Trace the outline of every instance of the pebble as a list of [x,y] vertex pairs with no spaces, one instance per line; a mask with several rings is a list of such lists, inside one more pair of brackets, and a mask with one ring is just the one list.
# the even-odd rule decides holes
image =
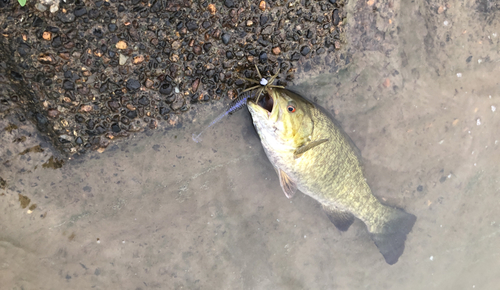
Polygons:
[[119,54],[119,65],[124,66],[128,59],[128,57],[122,54]]
[[171,83],[163,83],[162,85],[161,83],[159,90],[160,94],[166,95],[170,95],[171,94],[173,89],[171,85],[169,84]]
[[339,12],[338,9],[335,9],[333,12],[333,18],[332,16],[333,24],[333,25],[338,26],[338,25],[340,22]]
[[267,53],[265,52],[263,52],[259,55],[259,59],[261,63],[263,63],[267,62],[268,58]]
[[52,118],[57,118],[59,116],[60,112],[56,109],[52,109],[48,110],[48,116]]
[[59,20],[64,23],[72,23],[75,19],[75,15],[72,13],[59,13],[58,16]]
[[306,56],[308,53],[309,55],[310,49],[308,46],[304,46],[303,48],[302,46],[301,53],[303,56]]
[[266,3],[265,1],[261,1],[259,4],[259,9],[263,11],[266,9]]
[[133,79],[129,79],[128,81],[127,79],[126,87],[129,91],[133,91],[138,90],[141,86],[138,80]]
[[214,4],[209,4],[208,7],[209,12],[213,15],[215,15],[216,11],[216,8]]
[[227,45],[229,42],[231,37],[230,34],[226,33],[223,33],[222,35],[222,39],[223,43]]
[[126,42],[121,40],[122,41],[118,41],[115,46],[116,46],[117,49],[122,49],[122,50],[127,48],[127,44]]
[[63,89],[66,90],[74,90],[75,86],[73,82],[69,80],[65,80],[64,82],[63,80]]
[[45,12],[47,9],[48,8],[40,3],[36,3],[35,6],[36,9],[41,12]]
[[80,17],[86,14],[87,14],[87,10],[86,7],[80,7],[82,8],[77,8],[74,10],[74,14],[76,17]]
[[111,125],[111,128],[113,132],[117,133],[121,131],[121,130],[120,126],[116,123],[115,123]]
[[272,50],[273,54],[278,55],[282,52],[281,51],[280,47],[274,47]]
[[194,30],[198,29],[198,26],[196,22],[197,21],[192,20],[190,22],[189,20],[186,24],[187,29],[192,32],[192,31],[196,31]]
[[126,114],[127,117],[131,119],[133,119],[137,117],[137,111],[135,110],[131,111],[128,111]]
[[230,8],[234,8],[234,2],[231,0],[225,0],[224,3],[226,7]]

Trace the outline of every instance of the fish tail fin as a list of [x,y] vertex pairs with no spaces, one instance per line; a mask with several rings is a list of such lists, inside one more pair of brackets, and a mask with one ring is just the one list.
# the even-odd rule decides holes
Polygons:
[[372,232],[370,232],[372,239],[385,259],[387,263],[391,265],[396,263],[401,255],[402,255],[405,247],[405,242],[407,234],[411,231],[417,217],[400,209],[388,207],[388,211],[383,223]]

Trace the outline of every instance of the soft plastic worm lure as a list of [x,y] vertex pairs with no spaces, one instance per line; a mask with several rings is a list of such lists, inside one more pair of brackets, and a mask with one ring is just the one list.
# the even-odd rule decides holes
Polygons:
[[241,94],[232,104],[230,108],[222,113],[218,116],[206,127],[202,130],[199,134],[193,133],[192,137],[193,141],[197,143],[201,141],[202,140],[201,135],[208,129],[217,123],[221,120],[228,115],[237,111],[242,108],[246,105],[248,99],[251,98],[255,97],[255,93],[250,92],[246,92],[242,94]]

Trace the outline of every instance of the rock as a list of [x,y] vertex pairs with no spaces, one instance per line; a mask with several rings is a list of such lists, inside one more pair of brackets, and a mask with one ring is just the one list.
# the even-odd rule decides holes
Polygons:
[[122,49],[122,50],[127,48],[127,43],[125,41],[121,40],[117,42],[115,46],[116,46],[117,49]]
[[51,118],[57,118],[59,116],[60,112],[56,109],[52,109],[48,110],[48,116]]
[[120,132],[121,130],[120,126],[116,123],[115,123],[111,125],[111,130],[116,133]]
[[171,94],[173,89],[171,85],[169,84],[171,83],[162,83],[160,86],[159,90],[160,94],[166,95],[170,95]]
[[149,98],[148,100],[147,96],[142,96],[138,101],[139,104],[143,106],[145,106],[149,105]]
[[226,7],[230,8],[234,8],[234,4],[233,0],[225,0],[224,3]]
[[128,57],[122,54],[119,54],[119,65],[124,66],[128,59]]
[[63,13],[61,11],[58,15],[59,20],[64,23],[72,23],[75,19],[75,15],[72,13]]
[[308,46],[305,46],[301,48],[301,54],[304,56],[306,56],[308,53],[309,55],[310,49]]
[[216,11],[216,8],[214,4],[209,4],[207,9],[208,9],[209,12],[213,15],[215,15]]
[[137,111],[135,110],[131,111],[128,111],[126,114],[127,117],[131,119],[133,119],[137,117]]
[[266,52],[261,52],[261,54],[259,56],[259,60],[262,64],[263,63],[267,62],[268,58],[268,57]]
[[80,17],[86,14],[87,14],[87,10],[86,7],[80,7],[82,8],[77,8],[74,10],[74,14],[76,17]]
[[141,86],[139,81],[134,79],[128,79],[126,84],[126,88],[130,91],[134,91],[138,90]]
[[69,80],[65,80],[64,82],[63,80],[63,89],[68,91],[69,90],[74,90],[75,86],[73,82]]
[[281,51],[280,47],[274,47],[272,50],[273,54],[278,55],[282,52]]
[[259,9],[263,11],[266,9],[266,3],[265,1],[261,1],[259,4]]
[[231,38],[230,34],[226,33],[223,33],[222,35],[222,39],[223,43],[227,45],[229,42]]
[[338,25],[340,21],[339,13],[338,9],[335,9],[333,12],[333,18],[332,16],[333,25],[338,26]]
[[195,20],[191,20],[186,23],[186,27],[190,32],[194,31],[198,29],[198,25]]

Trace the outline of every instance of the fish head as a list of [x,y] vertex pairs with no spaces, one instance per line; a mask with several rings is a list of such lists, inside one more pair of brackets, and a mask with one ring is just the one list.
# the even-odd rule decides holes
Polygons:
[[280,146],[285,149],[294,150],[310,140],[313,130],[313,125],[312,110],[315,105],[297,94],[285,89],[273,87],[267,87],[257,102],[249,99],[247,103],[248,109],[251,113],[254,125],[260,137],[262,142],[273,143],[275,147]]

